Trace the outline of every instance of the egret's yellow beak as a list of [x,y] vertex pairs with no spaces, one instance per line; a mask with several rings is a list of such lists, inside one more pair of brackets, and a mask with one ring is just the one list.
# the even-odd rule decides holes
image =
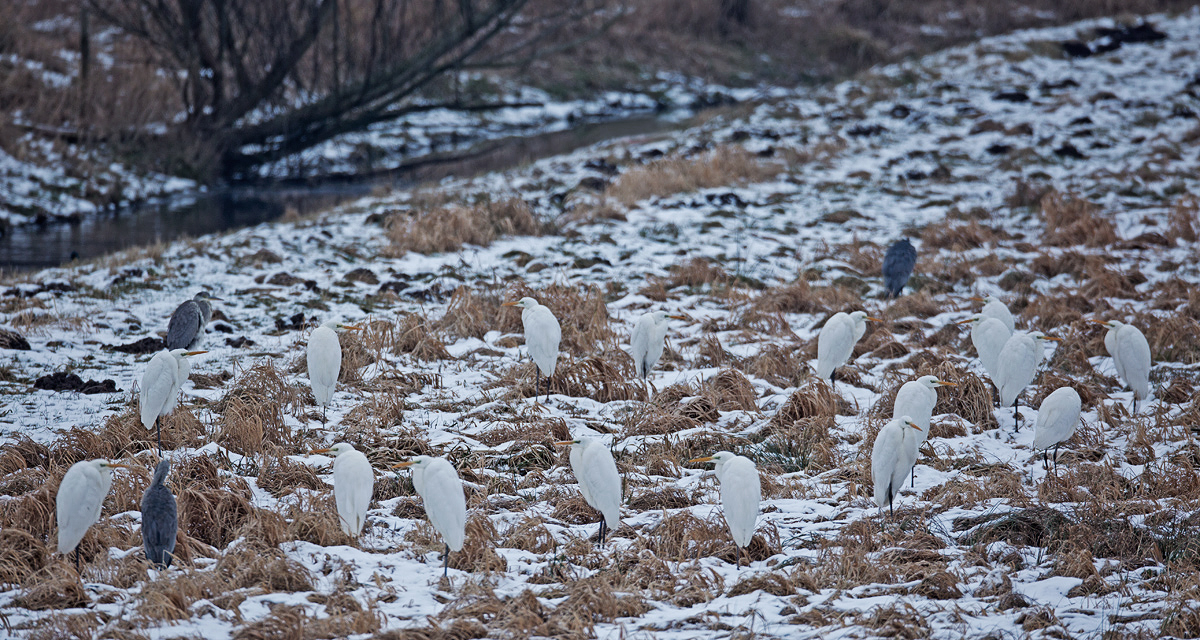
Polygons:
[[311,451],[310,450],[310,454],[320,454],[329,452],[332,450],[329,448],[318,448],[320,449],[315,449]]
[[939,380],[937,383],[938,385],[943,386],[957,387],[958,385],[959,384],[955,383],[944,381]]
[[182,355],[188,356],[192,356],[204,354],[209,352],[206,350],[199,350],[201,351],[196,351],[186,352]]
[[865,319],[869,321],[878,322],[883,322],[883,320],[875,317],[867,316]]
[[690,319],[686,316],[682,315],[669,315],[666,317],[679,320],[688,320]]
[[907,424],[912,428],[919,431],[923,431],[923,430],[920,426],[913,422],[908,422]]
[[340,327],[347,330],[363,330],[363,327],[359,325],[341,324]]
[[986,300],[985,298],[977,296],[973,296],[967,299],[978,302],[985,302]]
[[565,441],[556,441],[554,444],[558,446],[562,446],[573,445],[579,443],[579,440],[569,440]]
[[511,307],[512,306],[517,306],[519,303],[519,301],[511,301],[507,302],[503,302],[501,306]]
[[1095,319],[1088,319],[1088,321],[1094,323],[1106,326],[1108,326],[1108,322],[1106,321]]
[[974,318],[969,318],[964,320],[958,321],[954,324],[966,324],[970,323],[974,321]]
[[711,456],[701,457],[692,459],[688,461],[688,463],[709,462],[715,459]]
[[405,462],[401,462],[390,467],[394,469],[401,468],[406,468],[414,464],[414,461],[407,461]]
[[1051,336],[1043,336],[1043,338],[1047,340],[1059,342],[1063,342],[1063,338]]

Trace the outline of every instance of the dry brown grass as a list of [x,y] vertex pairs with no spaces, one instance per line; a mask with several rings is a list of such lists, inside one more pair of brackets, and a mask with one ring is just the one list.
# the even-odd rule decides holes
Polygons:
[[551,230],[548,224],[539,220],[525,200],[514,197],[497,201],[486,200],[469,206],[451,205],[427,210],[393,214],[389,219],[387,235],[390,243],[384,253],[390,257],[401,257],[409,251],[425,254],[455,251],[467,244],[486,247],[499,238],[514,235],[540,235]]
[[1040,212],[1046,226],[1042,238],[1043,243],[1052,246],[1069,246],[1106,247],[1116,243],[1118,239],[1113,224],[1107,219],[1101,216],[1099,207],[1080,197],[1054,191],[1050,191],[1042,197],[1039,204]]
[[435,335],[428,319],[422,315],[413,313],[401,312],[398,323],[381,320],[374,320],[366,324],[361,335],[362,344],[368,349],[377,353],[386,352],[394,354],[409,354],[418,360],[424,362],[452,359],[443,341]]
[[692,158],[674,157],[658,159],[648,164],[624,172],[606,189],[605,194],[626,206],[631,206],[646,199],[706,188],[737,185],[766,180],[778,173],[781,169],[778,165],[762,161],[741,147],[733,146],[721,146]]
[[[288,382],[284,375],[270,359],[257,363],[236,379],[225,394],[212,408],[220,416],[216,441],[234,452],[244,455],[262,454],[267,446],[283,447],[295,454],[303,449],[286,423],[285,416],[290,415],[303,421],[306,401],[311,400],[311,395],[301,388]],[[343,345],[343,360],[347,350]]]

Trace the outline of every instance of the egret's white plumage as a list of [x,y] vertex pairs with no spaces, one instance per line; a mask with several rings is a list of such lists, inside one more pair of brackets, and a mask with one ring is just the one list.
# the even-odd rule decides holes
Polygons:
[[111,475],[113,467],[125,467],[125,465],[99,459],[77,462],[65,474],[60,484],[56,497],[56,511],[58,530],[58,539],[57,548],[60,553],[66,554],[75,549],[84,536],[89,527],[98,521],[104,500],[111,486]]
[[634,361],[636,375],[644,380],[660,358],[664,349],[664,343],[668,328],[667,318],[684,319],[684,316],[670,315],[664,311],[654,311],[643,314],[636,322],[631,336],[630,353]]
[[971,300],[985,302],[984,306],[980,314],[986,317],[991,317],[1001,321],[1008,329],[1011,332],[1015,331],[1015,323],[1014,318],[1010,311],[1004,303],[994,296],[989,295],[985,297],[972,297]]
[[591,506],[601,512],[603,519],[599,539],[600,544],[603,544],[605,532],[616,529],[620,523],[620,506],[622,495],[621,480],[614,460],[608,447],[599,441],[590,438],[582,437],[572,440],[555,443],[561,445],[571,445],[569,457],[572,470],[578,482],[580,490],[586,502]]
[[1060,339],[1046,336],[1040,332],[1014,332],[1002,349],[998,357],[996,383],[1000,393],[1001,406],[1014,406],[1014,420],[1020,420],[1015,404],[1021,393],[1033,380],[1038,366],[1044,358],[1044,345],[1046,341]]
[[1113,358],[1114,365],[1120,377],[1132,391],[1134,396],[1134,410],[1136,414],[1138,402],[1150,396],[1149,374],[1151,363],[1150,347],[1144,335],[1137,327],[1117,321],[1095,321],[1109,328],[1105,338],[1105,347]]
[[1000,319],[977,314],[960,323],[971,323],[971,340],[976,349],[981,363],[990,378],[995,382],[999,355],[1004,345],[1013,333]]
[[863,311],[856,311],[849,314],[839,312],[830,317],[821,330],[818,337],[818,361],[816,369],[819,378],[831,381],[834,370],[848,361],[858,340],[864,335],[867,321],[879,321],[869,316]]
[[309,337],[306,360],[309,379],[316,403],[322,407],[322,419],[325,420],[325,412],[332,399],[340,373],[341,365],[341,350],[338,329],[358,329],[359,327],[342,323],[334,319],[327,321],[313,331]]
[[312,453],[330,453],[334,456],[333,469],[335,502],[343,531],[349,536],[356,537],[361,533],[373,493],[374,475],[371,465],[366,456],[347,443],[338,443],[326,449],[317,449]]
[[412,467],[414,487],[422,498],[427,516],[433,526],[441,535],[447,546],[446,564],[444,574],[448,571],[449,552],[462,550],[465,538],[466,506],[463,484],[454,467],[446,459],[421,455],[415,457],[410,461],[397,464],[395,468]]
[[[548,378],[554,375],[561,339],[561,329],[557,319],[548,307],[540,304],[532,297],[525,297],[518,301],[503,303],[503,306],[514,306],[522,309],[522,321],[525,337],[526,348],[531,358],[535,363],[540,373]],[[547,397],[549,389],[549,379],[547,385]]]
[[716,463],[715,471],[720,485],[720,491],[723,514],[735,543],[739,549],[738,563],[740,567],[741,550],[748,546],[753,536],[761,500],[761,483],[758,471],[750,459],[725,451],[721,451],[709,456],[694,459],[690,462],[703,462],[712,461]]
[[148,363],[141,382],[139,397],[140,420],[146,429],[156,425],[159,449],[161,450],[161,433],[158,422],[159,417],[170,414],[178,404],[182,386],[188,378],[190,368],[189,357],[205,353],[205,351],[187,351],[183,349],[158,352]]
[[1047,396],[1040,406],[1036,422],[1033,446],[1037,450],[1046,450],[1068,440],[1073,434],[1079,424],[1082,406],[1081,398],[1075,390],[1069,387],[1061,387]]
[[908,416],[902,416],[887,423],[879,432],[873,445],[871,461],[872,477],[874,488],[873,494],[874,500],[879,507],[894,509],[893,502],[903,485],[903,481],[910,475],[916,460],[916,448],[912,443],[923,436],[918,433],[922,428]]

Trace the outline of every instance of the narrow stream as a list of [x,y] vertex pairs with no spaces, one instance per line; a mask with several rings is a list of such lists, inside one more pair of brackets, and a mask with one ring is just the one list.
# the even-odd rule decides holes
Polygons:
[[378,187],[405,187],[450,176],[463,177],[512,167],[550,156],[564,153],[605,140],[669,131],[684,127],[687,121],[677,113],[666,116],[650,116],[582,124],[567,130],[498,139],[482,143],[453,157],[425,157],[397,170],[349,180],[342,178],[308,185],[278,184],[219,188],[87,216],[80,222],[21,226],[7,229],[0,239],[0,271],[27,270],[62,265],[74,259],[90,259],[125,249],[242,228],[278,219],[290,208],[302,215],[323,210],[369,193]]

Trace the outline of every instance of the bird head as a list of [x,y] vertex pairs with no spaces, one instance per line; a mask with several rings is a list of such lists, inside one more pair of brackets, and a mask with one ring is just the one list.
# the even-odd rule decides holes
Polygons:
[[534,298],[526,296],[517,301],[511,301],[502,303],[502,306],[511,306],[526,309],[539,305],[538,303]]
[[850,317],[857,323],[861,323],[867,321],[878,322],[882,322],[882,320],[868,315],[866,311],[859,311],[851,312]]
[[907,426],[914,429],[918,431],[923,431],[922,427],[918,424],[910,417],[906,415],[899,418],[899,422],[900,422],[902,426]]
[[983,321],[987,317],[980,314],[976,314],[964,320],[958,321],[957,320],[956,324],[977,324]]
[[176,358],[187,357],[204,354],[208,352],[206,350],[194,351],[188,351],[182,348],[178,349],[170,350],[170,354]]
[[354,450],[352,445],[345,443],[338,443],[326,448],[313,449],[310,453],[314,454],[331,453],[334,457]]
[[1122,325],[1120,321],[1112,320],[1107,321],[1096,319],[1091,319],[1089,321],[1094,323],[1099,324],[1109,329],[1116,329]]
[[1061,338],[1052,336],[1048,336],[1040,332],[1033,332],[1030,337],[1039,342],[1053,341],[1057,342],[1061,342],[1064,340]]
[[98,459],[91,462],[100,470],[110,472],[114,468],[131,468],[130,465],[110,461],[102,459]]
[[213,295],[209,292],[203,290],[194,295],[193,299],[198,301],[202,300],[215,301],[223,301],[223,299]]
[[690,463],[715,462],[719,465],[729,461],[730,460],[735,457],[735,454],[727,451],[720,451],[710,455],[692,459],[688,461]]
[[932,389],[942,386],[949,386],[954,387],[959,386],[955,383],[940,380],[935,376],[927,375],[919,378],[917,381],[925,387]]
[[969,300],[977,302],[982,302],[986,305],[998,300],[994,296],[989,294],[985,296],[970,296]]
[[426,467],[434,458],[424,455],[414,456],[411,460],[398,463],[392,466],[393,469],[413,467],[418,469]]
[[556,441],[554,444],[558,446],[567,446],[584,445],[588,439],[581,437],[569,440],[561,441]]

